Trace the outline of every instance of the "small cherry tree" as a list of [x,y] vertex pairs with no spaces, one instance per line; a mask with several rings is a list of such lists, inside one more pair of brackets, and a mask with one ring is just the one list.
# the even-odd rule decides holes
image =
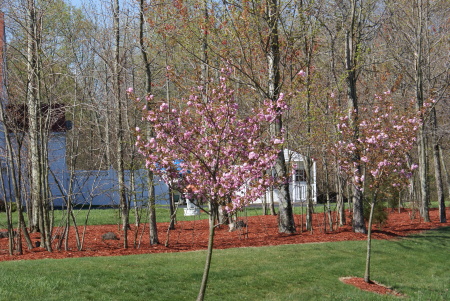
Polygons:
[[139,128],[136,129],[137,137],[136,145],[146,161],[146,167],[161,177],[175,189],[186,194],[187,198],[196,200],[199,207],[209,215],[209,239],[207,256],[200,291],[197,300],[203,300],[211,262],[216,214],[223,209],[232,212],[249,204],[266,192],[267,188],[281,179],[276,179],[267,172],[274,164],[283,142],[281,138],[268,135],[269,125],[287,108],[282,95],[275,104],[268,101],[259,109],[252,110],[250,114],[243,117],[234,98],[234,92],[229,86],[230,69],[222,69],[222,75],[217,83],[211,82],[207,89],[196,87],[188,99],[183,99],[179,109],[171,108],[164,102],[157,104],[151,95],[146,101],[154,102],[155,108],[143,107],[143,121],[151,123],[154,133],[154,137],[145,137]]
[[[336,146],[338,153],[338,162],[340,169],[348,175],[352,180],[351,184],[356,186],[370,202],[370,213],[368,225],[366,266],[364,280],[370,283],[371,236],[371,232],[374,208],[379,196],[386,192],[383,188],[389,185],[396,189],[401,189],[409,185],[409,179],[412,175],[412,171],[419,166],[414,164],[410,165],[409,153],[416,141],[417,131],[422,121],[420,117],[422,112],[417,112],[405,110],[401,112],[395,109],[390,99],[388,91],[381,96],[376,94],[375,99],[377,105],[364,111],[365,118],[359,122],[359,138],[355,143],[351,142],[354,135],[352,128],[349,124],[349,116],[341,117],[338,127],[341,137]],[[361,155],[358,163],[351,161],[352,155],[358,151]],[[355,168],[354,164],[358,164],[362,169]],[[363,174],[358,174],[360,169]]]

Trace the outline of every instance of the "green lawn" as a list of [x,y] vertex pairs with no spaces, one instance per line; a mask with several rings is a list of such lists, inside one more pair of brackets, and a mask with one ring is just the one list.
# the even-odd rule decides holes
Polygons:
[[[196,252],[138,255],[117,257],[78,258],[58,260],[49,259],[45,260],[5,262],[0,263],[2,279],[0,289],[0,300],[194,300],[199,287],[206,252]],[[362,276],[364,269],[365,241],[324,243],[253,248],[242,248],[214,251],[206,300],[393,300],[397,298],[364,292],[340,282],[338,278],[342,276]],[[373,241],[372,278],[409,296],[408,300],[450,300],[450,227],[394,241]]]
[[[88,225],[96,225],[115,224],[122,223],[119,214],[119,209],[94,209],[90,210],[82,209],[75,209],[74,212],[78,225],[83,225],[88,217],[87,222]],[[166,206],[157,205],[156,210],[157,222],[170,222],[170,215],[169,208]],[[186,221],[198,219],[207,219],[207,215],[202,212],[200,216],[184,216],[184,209],[180,207],[177,211],[177,219],[180,221]],[[62,225],[65,221],[66,217],[66,210],[53,210],[54,224],[56,226]],[[262,215],[263,213],[261,206],[254,205],[254,207],[250,207],[239,213],[241,215],[246,215],[250,216],[257,215]],[[6,213],[0,211],[0,229],[4,229],[7,227],[6,218]],[[141,222],[148,222],[148,209],[144,209],[139,213],[141,216]],[[130,223],[133,223],[135,219],[135,209],[130,209]],[[17,215],[15,211],[13,214],[14,227],[16,227],[17,221]],[[301,210],[297,208],[294,213],[298,214]],[[26,212],[24,215],[26,220],[27,220]]]
[[[86,216],[88,216],[87,224],[90,225],[116,224],[121,223],[119,213],[119,209],[94,209],[89,211],[84,209],[75,209],[74,214],[76,217],[78,226],[85,224]],[[167,206],[156,205],[156,210],[157,222],[168,222],[170,219],[170,214]],[[238,213],[240,215],[254,216],[255,215],[262,215],[263,211],[260,204],[255,204]],[[184,214],[183,208],[180,207],[177,212],[177,219],[180,221],[185,221],[197,219],[206,219],[207,215],[203,212],[200,216],[190,217],[191,216],[185,217]],[[65,219],[66,213],[64,210],[54,210],[54,225],[58,226],[63,224]],[[0,211],[0,229],[6,229],[6,213]],[[301,207],[296,204],[293,208],[294,214],[306,214],[306,207]],[[314,212],[318,213],[322,213],[326,210],[324,204],[317,204],[314,208]],[[145,208],[141,213],[141,222],[148,222],[148,212]],[[135,218],[135,213],[134,209],[130,209],[130,222],[133,223]],[[13,213],[14,228],[16,227],[17,217],[16,213]],[[430,208],[438,208],[438,204],[434,202],[430,204]],[[331,203],[331,210],[335,210],[336,203]],[[408,203],[407,206],[411,206]]]

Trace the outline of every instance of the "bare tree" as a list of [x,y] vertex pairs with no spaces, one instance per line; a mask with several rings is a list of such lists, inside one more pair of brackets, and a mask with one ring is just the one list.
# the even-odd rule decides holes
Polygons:
[[[145,13],[147,6],[144,0],[140,0],[139,34],[139,44],[144,65],[145,77],[145,88],[146,94],[148,98],[147,107],[151,107],[152,105],[150,96],[152,93],[152,75],[151,64],[149,56],[147,50],[147,46],[145,42],[144,32],[145,20]],[[149,212],[150,244],[152,245],[159,244],[157,226],[156,220],[155,199],[155,191],[153,179],[154,179],[153,172],[150,170],[147,171],[148,191],[148,204]],[[147,124],[147,137],[153,137],[151,125]]]

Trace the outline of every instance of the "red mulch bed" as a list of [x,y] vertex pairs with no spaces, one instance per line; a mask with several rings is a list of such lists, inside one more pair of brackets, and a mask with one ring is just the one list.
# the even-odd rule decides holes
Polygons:
[[[0,261],[40,259],[47,258],[56,258],[106,256],[114,256],[136,254],[176,252],[181,252],[206,249],[208,237],[208,220],[196,220],[194,221],[178,221],[175,230],[170,231],[168,247],[163,246],[167,239],[167,233],[168,223],[158,223],[159,240],[161,244],[153,246],[149,245],[148,225],[142,226],[138,230],[136,241],[135,239],[136,229],[133,225],[129,233],[129,248],[124,250],[122,234],[117,225],[87,226],[84,239],[83,250],[77,251],[74,230],[70,229],[69,250],[64,250],[48,252],[38,247],[28,250],[24,243],[24,255],[8,255],[8,238],[0,238]],[[278,234],[277,216],[264,216],[240,217],[248,224],[248,228],[229,232],[228,226],[222,226],[216,230],[214,248],[219,249],[276,245],[356,240],[366,240],[366,234],[352,233],[350,224],[333,230],[324,229],[324,214],[316,214],[314,218],[315,223],[314,232],[306,232],[297,227],[297,233],[292,235]],[[450,226],[450,222],[439,224],[438,209],[430,210],[431,222],[426,223],[421,220],[418,213],[414,214],[409,210],[395,211],[390,212],[388,220],[381,228],[377,224],[373,228],[373,239],[396,239],[414,233],[445,226]],[[102,240],[102,234],[113,231],[121,240]],[[344,282],[361,287],[361,281],[354,277]],[[362,281],[364,286],[373,292],[379,286],[374,283],[369,285]],[[39,233],[32,233],[33,244],[39,240]],[[303,219],[299,214],[294,217],[298,226]],[[60,229],[55,228],[53,234],[57,235]],[[447,209],[447,216],[450,216],[450,209]],[[78,231],[84,231],[81,226]],[[56,238],[53,243],[56,247]]]
[[356,277],[343,277],[339,280],[347,284],[352,285],[362,290],[363,290],[383,295],[391,295],[399,297],[404,297],[406,296],[394,290],[387,287],[386,286],[375,281],[371,281],[368,283],[364,281],[364,278]]

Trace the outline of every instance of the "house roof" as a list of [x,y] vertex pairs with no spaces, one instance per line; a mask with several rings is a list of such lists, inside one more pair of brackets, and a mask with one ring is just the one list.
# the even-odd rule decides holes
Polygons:
[[289,162],[290,161],[304,161],[303,155],[300,154],[294,151],[288,149],[284,149],[284,153],[285,161]]
[[[43,125],[48,128],[52,132],[65,132],[67,129],[66,125],[65,112],[65,108],[64,104],[41,104],[41,114]],[[14,105],[12,104],[7,104],[5,110],[6,108],[6,122],[8,129],[13,130],[24,131],[28,131],[29,124],[28,115],[28,106],[25,104]]]

